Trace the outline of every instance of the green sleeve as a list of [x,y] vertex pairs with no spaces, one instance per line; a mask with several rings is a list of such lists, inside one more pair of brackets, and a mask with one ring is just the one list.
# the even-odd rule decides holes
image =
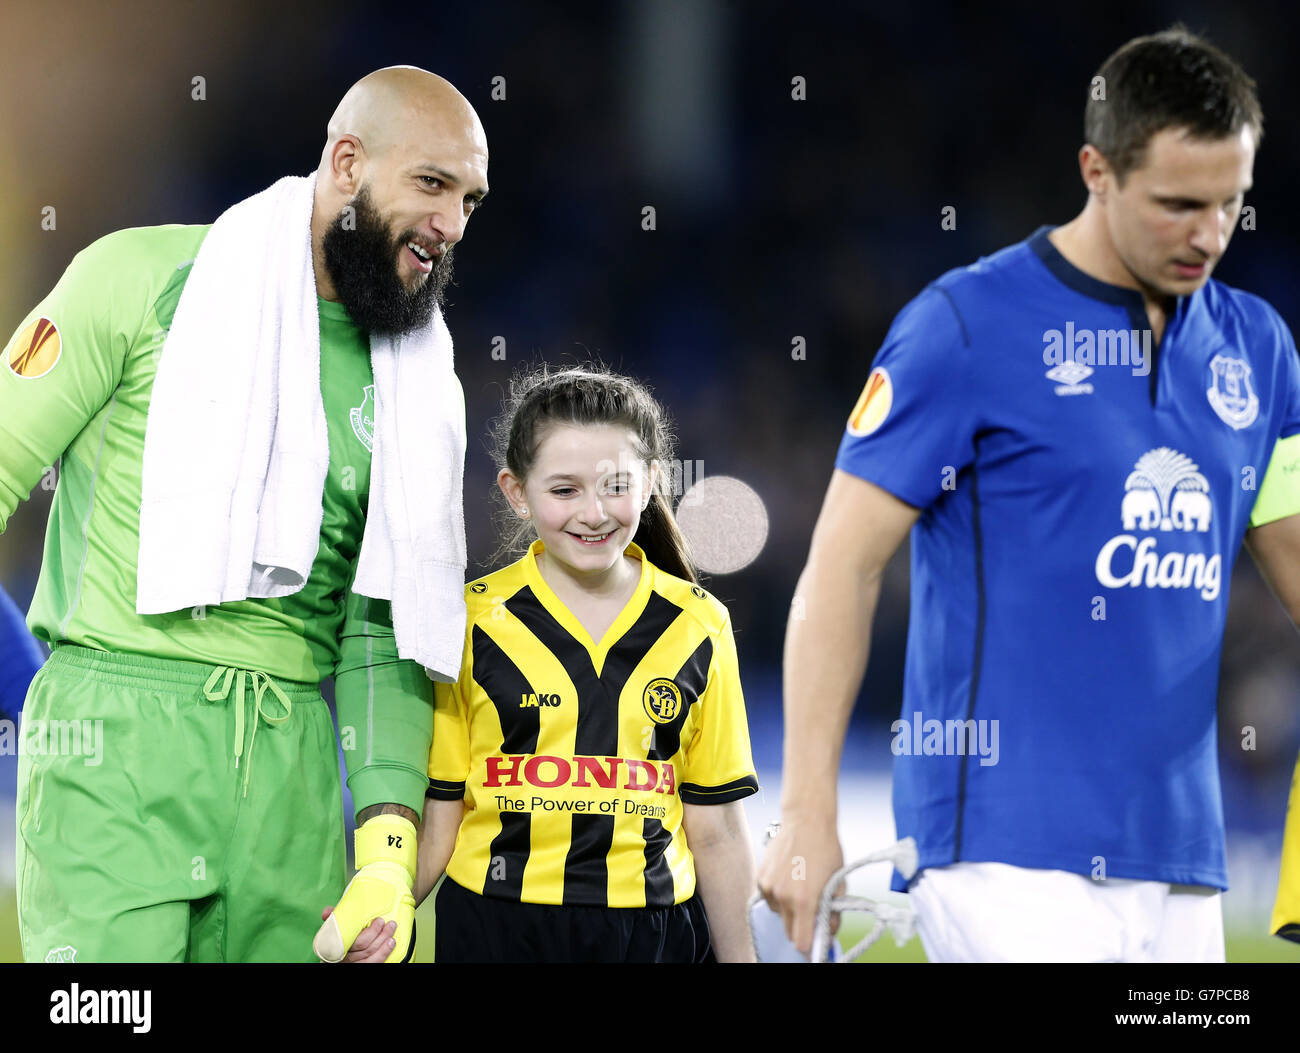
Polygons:
[[120,252],[120,237],[109,234],[76,255],[53,290],[24,318],[0,358],[0,532],[4,529],[15,510],[93,418],[108,403],[121,379],[127,355],[147,312],[148,281],[143,281],[129,253]]
[[393,803],[409,806],[420,816],[429,782],[427,773],[433,729],[434,685],[419,662],[398,659],[389,602],[357,595],[347,590],[345,619],[340,638],[340,659],[335,672],[335,694],[340,734],[355,811],[378,804]]

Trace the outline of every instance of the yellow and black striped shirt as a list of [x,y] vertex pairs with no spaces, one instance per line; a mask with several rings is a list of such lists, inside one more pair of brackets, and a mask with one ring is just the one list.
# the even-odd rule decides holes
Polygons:
[[447,800],[464,798],[466,810],[446,873],[460,885],[488,896],[534,903],[656,908],[682,902],[695,893],[694,865],[682,825],[683,805],[733,802],[757,791],[732,628],[727,608],[703,589],[653,566],[634,543],[626,552],[641,561],[641,578],[633,597],[597,644],[543,580],[535,559],[544,546],[539,539],[519,562],[467,585],[469,614],[462,670],[457,684],[437,684],[429,796]]

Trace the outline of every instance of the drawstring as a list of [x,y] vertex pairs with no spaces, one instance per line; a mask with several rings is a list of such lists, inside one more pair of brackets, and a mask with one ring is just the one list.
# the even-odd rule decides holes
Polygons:
[[[290,718],[292,707],[290,700],[269,675],[259,670],[247,670],[224,666],[215,668],[204,688],[205,697],[211,701],[219,701],[229,698],[232,681],[235,685],[235,738],[234,755],[236,769],[243,754],[245,686],[246,678],[251,678],[254,704],[253,725],[248,744],[248,762],[245,767],[243,797],[247,795],[248,782],[251,771],[253,743],[260,718],[270,725],[278,726]],[[263,708],[263,698],[268,688],[280,702],[284,711],[282,716],[274,716]],[[218,679],[222,679],[221,687],[216,686]]]

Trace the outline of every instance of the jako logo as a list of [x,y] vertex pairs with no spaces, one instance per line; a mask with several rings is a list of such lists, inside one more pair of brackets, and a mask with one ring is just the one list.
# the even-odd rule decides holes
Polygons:
[[[1208,481],[1189,457],[1170,448],[1162,447],[1144,453],[1126,480],[1121,507],[1122,528],[1126,531],[1157,531],[1176,534],[1205,533],[1211,529],[1212,509]],[[1104,587],[1197,588],[1203,600],[1214,601],[1220,593],[1221,556],[1217,553],[1171,551],[1159,555],[1155,535],[1138,539],[1134,533],[1123,533],[1108,540],[1099,551],[1095,565],[1096,578]],[[1119,554],[1123,549],[1131,554],[1131,560]]]
[[520,708],[541,707],[558,707],[561,703],[561,698],[559,694],[536,694],[530,693],[521,695]]
[[[675,775],[672,763],[616,757],[600,757],[582,756],[570,758],[548,755],[507,755],[487,757],[485,787],[493,787],[529,785],[548,788],[566,785],[581,788],[621,789],[669,794],[675,793]],[[620,773],[623,781],[620,788]]]

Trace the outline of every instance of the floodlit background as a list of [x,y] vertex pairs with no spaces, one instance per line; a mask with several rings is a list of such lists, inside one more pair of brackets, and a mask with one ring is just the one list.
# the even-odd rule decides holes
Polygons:
[[[489,136],[492,197],[460,246],[449,317],[468,406],[470,448],[465,481],[472,575],[485,571],[495,544],[487,502],[493,476],[482,440],[510,370],[530,359],[567,362],[592,354],[650,382],[677,419],[682,460],[747,483],[763,500],[771,532],[753,564],[705,582],[732,610],[763,792],[747,806],[756,837],[778,806],[781,723],[779,664],[785,619],[846,418],[892,316],[934,276],[1075,215],[1085,200],[1076,165],[1087,82],[1106,56],[1125,40],[1182,19],[1240,60],[1258,84],[1267,126],[1250,196],[1258,229],[1238,233],[1216,277],[1264,296],[1300,328],[1300,248],[1295,241],[1300,142],[1287,101],[1300,96],[1290,43],[1299,27],[1292,8],[1244,4],[1009,5],[1000,13],[939,3],[797,3],[655,0],[578,3],[483,2],[446,9],[388,4],[379,12],[336,0],[270,6],[249,0],[201,4],[7,1],[0,14],[6,58],[0,65],[0,330],[5,340],[83,246],[122,226],[211,222],[226,206],[318,161],[327,118],[347,87],[370,69],[412,63],[449,77],[478,109]],[[1232,958],[1300,957],[1291,945],[1266,937],[1287,789],[1300,738],[1300,640],[1246,558],[1235,573],[1220,695],[1221,751],[1232,890],[1225,899]],[[890,841],[888,725],[900,712],[908,587],[905,550],[890,567],[844,768],[843,838],[850,855]],[[50,495],[38,489],[0,535],[0,583],[25,610],[35,586]],[[12,899],[14,756],[0,756],[0,961],[19,957]],[[1240,749],[1242,726],[1257,728],[1257,749]],[[806,78],[807,101],[791,100],[793,77]],[[41,230],[43,207],[57,209],[57,230]],[[641,230],[644,206],[656,208],[657,230]],[[944,207],[956,208],[957,230],[940,229]],[[194,77],[204,77],[206,99],[192,99]],[[490,97],[499,76],[507,98]],[[801,336],[807,359],[790,353]],[[491,357],[499,337],[507,360]]]

